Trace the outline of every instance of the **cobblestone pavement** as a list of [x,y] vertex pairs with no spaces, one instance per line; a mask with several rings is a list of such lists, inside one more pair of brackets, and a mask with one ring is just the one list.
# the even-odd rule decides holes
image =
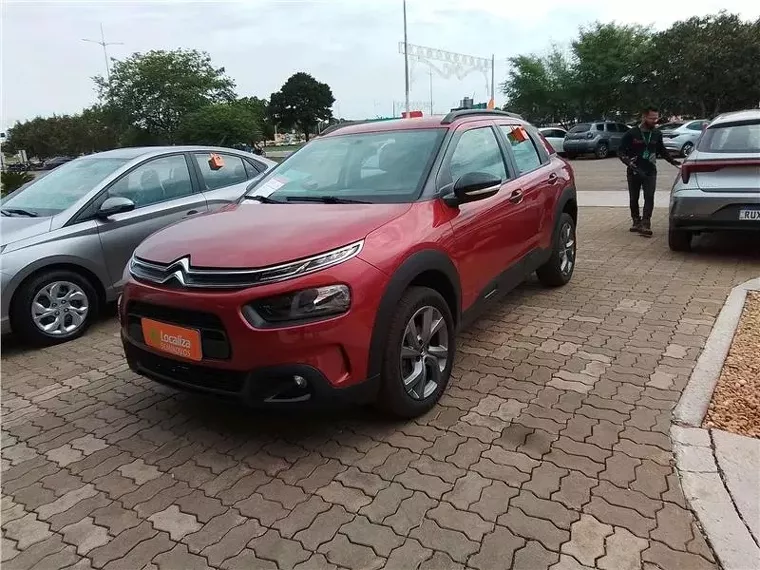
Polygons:
[[2,359],[2,570],[37,568],[176,569],[373,568],[578,570],[583,568],[668,570],[716,568],[713,556],[683,499],[668,438],[670,415],[729,289],[760,272],[760,247],[748,245],[743,252],[716,244],[689,255],[671,255],[664,241],[665,213],[660,211],[652,241],[628,234],[624,209],[582,209],[579,264],[573,283],[561,290],[547,290],[528,282],[461,336],[461,351],[451,385],[439,406],[415,422],[393,423],[364,410],[292,416],[254,413],[174,392],[130,373],[123,362],[114,319],[102,322],[82,340],[37,352],[7,345]]

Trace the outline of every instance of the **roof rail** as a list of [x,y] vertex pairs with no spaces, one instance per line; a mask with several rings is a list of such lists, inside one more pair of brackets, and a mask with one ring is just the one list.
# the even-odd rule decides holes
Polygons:
[[441,122],[441,124],[450,124],[460,118],[471,116],[484,115],[490,115],[505,116],[522,120],[523,118],[518,114],[506,111],[485,109],[461,109],[452,111],[445,116]]

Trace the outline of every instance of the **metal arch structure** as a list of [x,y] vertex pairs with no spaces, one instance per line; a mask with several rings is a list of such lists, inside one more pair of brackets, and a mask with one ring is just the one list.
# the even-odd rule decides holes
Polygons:
[[[482,73],[485,79],[486,91],[490,92],[492,99],[494,95],[494,58],[485,58],[452,52],[435,48],[409,44],[402,41],[399,45],[399,53],[406,56],[410,61],[423,63],[427,65],[440,76],[447,79],[454,76],[461,80],[471,73],[476,72]],[[489,71],[491,76],[489,82]]]

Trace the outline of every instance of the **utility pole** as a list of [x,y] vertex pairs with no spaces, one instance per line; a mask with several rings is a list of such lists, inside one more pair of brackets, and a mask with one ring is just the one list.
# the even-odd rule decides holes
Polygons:
[[404,36],[404,56],[405,78],[405,108],[408,118],[410,111],[409,93],[410,89],[409,84],[409,71],[408,50],[407,21],[406,0],[403,0],[403,14]]
[[101,37],[100,41],[89,39],[83,39],[82,41],[93,43],[100,45],[103,49],[105,63],[106,69],[106,74],[108,83],[110,84],[110,68],[108,54],[107,50],[107,46],[112,45],[123,45],[123,42],[106,42],[105,40],[103,27],[102,22],[100,25]]
[[429,78],[430,84],[429,82],[430,92],[430,114],[432,117],[433,113],[433,72],[432,68],[429,68]]
[[492,54],[491,65],[491,91],[489,104],[489,108],[495,108],[495,54]]

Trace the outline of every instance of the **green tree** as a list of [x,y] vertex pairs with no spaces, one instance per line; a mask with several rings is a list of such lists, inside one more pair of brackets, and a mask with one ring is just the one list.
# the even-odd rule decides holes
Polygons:
[[273,140],[275,132],[274,126],[269,116],[269,102],[265,99],[261,98],[255,97],[242,97],[237,100],[238,103],[247,107],[253,112],[257,119],[261,134],[261,139],[266,140]]
[[640,69],[650,61],[652,33],[648,28],[636,25],[619,25],[615,23],[596,23],[589,27],[580,29],[578,38],[572,42],[575,72],[578,84],[578,108],[582,119],[596,119],[622,115],[626,116],[636,112],[641,108],[643,95],[652,96],[642,92],[637,77],[641,75]]
[[329,86],[318,81],[308,73],[300,72],[290,77],[278,92],[272,93],[269,103],[269,116],[273,123],[286,129],[294,128],[304,133],[307,141],[320,120],[329,120],[332,116],[331,108],[335,100]]
[[507,97],[506,109],[519,113],[528,120],[539,124],[552,122],[567,123],[572,121],[577,111],[577,89],[574,69],[565,53],[554,45],[547,56],[525,55],[510,58],[511,68],[507,79],[502,85],[502,91]]
[[261,130],[258,116],[249,106],[238,101],[233,103],[219,103],[206,106],[185,116],[181,123],[178,137],[181,142],[189,144],[199,144],[223,146],[230,146],[241,142],[251,144],[261,139]]
[[234,101],[234,82],[225,73],[224,68],[213,68],[209,54],[195,50],[178,49],[173,51],[155,50],[144,53],[137,53],[122,61],[114,60],[110,82],[101,76],[94,77],[101,100],[110,106],[123,112],[130,125],[146,132],[149,139],[159,142],[174,143],[183,117],[213,103]]
[[642,74],[641,81],[667,109],[675,113],[703,117],[712,117],[722,112],[756,107],[760,101],[760,19],[750,22],[742,21],[738,15],[722,12],[705,17],[693,17],[687,20],[677,22],[653,38],[653,43],[649,73]]

